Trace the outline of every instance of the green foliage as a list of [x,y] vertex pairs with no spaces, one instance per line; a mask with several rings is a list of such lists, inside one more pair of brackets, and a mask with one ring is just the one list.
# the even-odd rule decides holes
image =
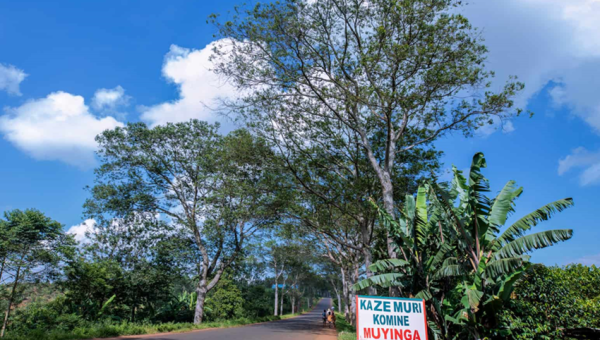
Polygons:
[[180,322],[185,322],[193,319],[194,309],[196,303],[197,295],[196,293],[189,293],[185,291],[177,295],[173,294],[169,300],[161,302],[160,306],[156,312],[150,319],[154,322],[167,322],[171,321]]
[[127,294],[120,297],[131,311],[131,322],[135,319],[136,309],[142,306],[153,306],[150,295],[157,286],[169,287],[168,278],[157,274],[145,259],[155,257],[144,250],[163,248],[155,245],[166,235],[177,238],[187,249],[178,248],[173,254],[181,255],[176,264],[187,264],[187,276],[196,277],[198,300],[194,321],[201,324],[204,314],[200,307],[208,292],[214,288],[227,268],[231,267],[241,257],[247,243],[259,229],[272,225],[279,217],[281,207],[285,205],[285,196],[281,199],[275,170],[271,172],[274,162],[273,153],[263,139],[257,138],[244,130],[235,130],[224,136],[218,134],[218,125],[196,120],[171,123],[150,128],[143,123],[129,123],[127,126],[105,131],[96,138],[99,145],[98,155],[102,164],[96,172],[96,185],[90,189],[92,197],[85,202],[85,215],[96,220],[99,228],[98,250],[95,256],[117,261],[125,270],[123,274]]
[[0,284],[9,282],[0,292],[7,302],[2,306],[5,310],[5,315],[0,336],[4,336],[8,325],[11,309],[23,299],[22,294],[24,290],[23,282],[39,282],[56,278],[60,272],[60,267],[63,262],[69,260],[75,253],[75,242],[72,236],[65,234],[60,223],[51,219],[38,210],[30,209],[23,211],[17,209],[4,213],[4,219],[0,219],[0,235],[2,239],[0,243]]
[[245,315],[243,307],[244,303],[240,289],[233,283],[231,273],[226,273],[212,291],[208,295],[206,301],[206,309],[205,313],[209,320],[223,320],[239,318]]
[[123,276],[122,269],[116,261],[104,261],[90,262],[81,258],[70,263],[65,269],[65,279],[62,285],[67,291],[66,298],[71,307],[72,311],[76,313],[81,317],[87,320],[96,320],[102,313],[102,306],[113,296],[118,296],[117,302],[122,302],[122,293],[126,293],[121,288],[123,281]]
[[72,311],[64,295],[60,295],[56,298],[48,302],[36,302],[29,304],[23,308],[17,309],[14,314],[13,321],[10,326],[9,333],[24,334],[33,331],[46,332],[51,330],[70,331],[85,324],[85,320],[78,314]]
[[488,165],[482,153],[475,154],[467,179],[455,167],[453,180],[450,188],[444,189],[438,185],[425,185],[419,188],[416,198],[411,195],[407,196],[397,220],[379,208],[381,224],[394,236],[394,244],[398,253],[405,257],[400,260],[380,260],[370,267],[378,274],[357,283],[354,289],[363,289],[373,285],[397,287],[404,296],[426,299],[430,331],[435,338],[470,337],[477,339],[482,337],[503,338],[510,334],[508,326],[500,322],[498,313],[504,309],[518,281],[530,266],[528,252],[553,245],[558,242],[568,240],[572,235],[572,230],[552,230],[530,234],[524,234],[542,221],[572,205],[570,198],[551,203],[520,219],[501,234],[500,230],[507,220],[507,216],[514,211],[515,200],[523,191],[510,180],[496,197],[490,198],[485,195],[490,191],[488,182],[480,170]]
[[[110,296],[101,306],[100,303],[87,305],[88,319],[82,317],[82,308],[76,302],[71,289],[78,288],[74,285],[68,290],[66,295],[60,294],[50,301],[43,300],[35,301],[17,309],[14,314],[14,320],[9,326],[7,339],[36,339],[49,340],[90,338],[190,330],[214,327],[226,327],[266,321],[278,320],[280,318],[272,316],[272,304],[273,292],[262,283],[238,286],[229,272],[207,297],[206,304],[207,321],[201,325],[191,325],[197,294],[184,291],[172,295],[169,300],[153,302],[159,307],[154,315],[149,315],[140,310],[140,321],[132,322],[120,316],[129,311],[117,295]],[[84,298],[107,295],[113,291],[106,286],[113,282],[110,268],[112,264],[104,264],[107,268],[85,264],[85,268],[98,270],[99,274],[93,277],[88,274],[84,277],[97,283],[85,287],[93,289],[95,293],[88,296],[78,295]],[[106,306],[102,313],[96,312],[102,309],[102,305]]]
[[[513,98],[525,86],[511,78],[501,91],[491,91],[492,73],[484,65],[487,51],[478,32],[458,10],[463,0],[369,0],[367,5],[359,1],[312,1],[283,0],[236,8],[224,23],[215,15],[208,20],[217,26],[219,40],[214,49],[215,72],[229,79],[243,95],[226,105],[254,132],[276,146],[293,178],[309,198],[299,204],[301,210],[309,206],[308,212],[300,217],[307,224],[343,245],[360,244],[370,262],[374,231],[369,225],[374,213],[364,199],[366,195],[383,201],[386,212],[395,216],[394,198],[401,201],[422,176],[439,165],[439,154],[432,146],[437,138],[451,131],[459,131],[470,137],[476,129],[514,115]],[[358,239],[343,240],[348,234]],[[466,99],[464,93],[474,94]],[[391,246],[386,253],[393,254]]]
[[[174,283],[182,277],[177,265],[166,251],[177,249],[169,246],[169,238],[159,242],[156,246],[145,249],[143,258],[123,257],[118,255],[119,251],[114,249],[112,258],[97,258],[93,260],[81,256],[67,263],[64,269],[64,278],[60,285],[66,292],[66,297],[72,311],[78,313],[82,318],[91,321],[107,316],[118,320],[127,319],[134,322],[136,318],[144,319],[160,314],[157,310],[170,299],[174,288]],[[166,321],[185,321],[178,318],[173,318]]]
[[242,292],[243,308],[246,317],[253,318],[269,316],[273,314],[273,307],[274,291],[262,285],[243,285],[241,288]]
[[[80,321],[78,325],[69,330],[64,330],[59,327],[46,330],[35,328],[25,329],[21,332],[15,332],[7,334],[4,339],[9,340],[74,340],[96,338],[114,337],[124,335],[131,335],[152,334],[166,332],[181,332],[211,328],[225,328],[232,327],[260,322],[279,320],[279,317],[269,316],[255,319],[242,318],[224,321],[214,322],[208,322],[198,325],[191,323],[176,323],[170,322],[158,324],[142,323],[134,323],[126,321],[118,322],[117,321],[105,320],[98,322],[92,322]],[[71,319],[76,320],[75,315]]]
[[336,311],[336,330],[338,333],[338,340],[353,340],[357,339],[356,333],[355,331],[355,327],[353,326],[345,320],[344,315]]
[[594,266],[590,267],[577,264],[564,267],[546,267],[542,265],[535,265],[527,271],[516,287],[506,310],[501,313],[500,322],[509,326],[511,336],[515,339],[548,339],[565,338],[565,330],[580,328],[600,328],[600,269]]

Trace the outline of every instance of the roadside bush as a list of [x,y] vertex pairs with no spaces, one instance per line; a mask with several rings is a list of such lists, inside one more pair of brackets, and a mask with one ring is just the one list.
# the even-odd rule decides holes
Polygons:
[[531,268],[517,286],[507,308],[501,315],[501,322],[509,329],[514,339],[548,339],[563,338],[566,330],[576,328],[600,328],[600,269],[594,266],[589,267],[579,264],[563,267],[546,267],[542,265],[537,265]]
[[62,295],[49,302],[35,302],[27,305],[26,307],[17,309],[14,313],[9,327],[9,331],[24,332],[22,331],[39,330],[44,331],[52,329],[56,329],[66,331],[71,330],[84,324],[84,320],[79,316],[69,311],[66,305],[66,297]]
[[231,274],[226,272],[215,287],[207,296],[205,303],[205,313],[208,321],[233,319],[236,318],[240,318],[244,316],[243,304],[244,302],[241,292],[237,285],[233,282]]
[[250,318],[257,318],[271,316],[273,312],[274,290],[261,285],[244,286],[242,289],[243,307],[245,315]]
[[160,324],[140,323],[133,323],[126,321],[118,322],[108,319],[96,322],[88,322],[84,321],[81,325],[76,327],[69,331],[58,329],[45,330],[41,329],[30,329],[32,330],[21,329],[17,332],[13,331],[8,333],[3,340],[29,340],[33,339],[40,340],[70,340],[96,338],[112,337],[124,335],[133,335],[150,334],[166,332],[191,331],[189,330],[212,328],[224,328],[253,323],[279,320],[279,317],[271,316],[255,319],[242,318],[220,322],[206,322],[196,326],[192,323],[164,323]]

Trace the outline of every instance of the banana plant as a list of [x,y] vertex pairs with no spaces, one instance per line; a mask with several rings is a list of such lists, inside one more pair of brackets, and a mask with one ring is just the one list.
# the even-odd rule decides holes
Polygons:
[[376,274],[355,284],[354,289],[358,290],[377,285],[383,287],[393,286],[398,288],[403,296],[421,298],[428,302],[429,325],[435,338],[443,338],[448,331],[442,308],[445,298],[444,286],[445,282],[437,274],[444,271],[445,259],[455,253],[456,246],[453,242],[456,238],[455,231],[450,228],[443,228],[443,211],[439,207],[427,203],[429,197],[433,192],[429,185],[420,186],[416,196],[406,195],[403,208],[399,212],[399,217],[396,221],[386,212],[373,202],[371,202],[378,211],[380,222],[393,238],[395,247],[401,258],[380,260],[372,264],[369,268]]
[[490,191],[488,180],[480,172],[487,165],[483,153],[475,154],[467,178],[454,167],[452,183],[446,187],[434,183],[420,187],[415,198],[411,195],[407,196],[397,221],[378,207],[380,222],[395,238],[396,247],[401,259],[391,259],[375,262],[370,268],[378,274],[356,284],[354,289],[363,289],[373,285],[398,287],[404,296],[422,298],[426,300],[430,330],[434,338],[451,338],[453,333],[465,333],[472,338],[479,339],[483,336],[505,336],[504,330],[497,327],[496,316],[512,293],[514,285],[529,267],[529,252],[572,238],[572,229],[562,229],[528,233],[533,227],[574,204],[571,198],[562,199],[545,205],[519,219],[506,228],[507,219],[514,211],[515,202],[524,190],[513,181],[509,181],[494,199],[486,196]]
[[101,307],[98,313],[98,317],[101,317],[104,313],[109,305],[113,302],[116,297],[116,293],[115,295],[112,295]]
[[527,234],[530,230],[541,222],[549,219],[555,214],[573,205],[573,200],[569,198],[561,199],[543,206],[519,219],[511,225],[504,228],[509,216],[514,213],[515,201],[523,192],[523,188],[517,186],[514,181],[508,181],[495,198],[487,198],[486,193],[490,192],[488,180],[482,175],[481,170],[487,166],[485,158],[481,152],[474,155],[468,178],[455,168],[451,188],[447,192],[436,186],[438,202],[448,218],[446,222],[457,232],[457,248],[462,250],[454,256],[446,258],[443,270],[439,273],[440,277],[454,277],[459,283],[454,288],[454,296],[461,296],[460,301],[452,316],[446,315],[447,320],[467,330],[473,338],[479,339],[485,334],[493,336],[506,336],[506,330],[498,329],[496,316],[505,301],[510,298],[514,285],[530,265],[528,253],[534,250],[548,247],[572,237],[572,229],[551,230]]
[[171,295],[170,299],[164,302],[160,308],[153,313],[153,319],[158,320],[175,320],[188,321],[188,317],[192,317],[197,297],[197,293],[184,290],[179,294],[175,294]]

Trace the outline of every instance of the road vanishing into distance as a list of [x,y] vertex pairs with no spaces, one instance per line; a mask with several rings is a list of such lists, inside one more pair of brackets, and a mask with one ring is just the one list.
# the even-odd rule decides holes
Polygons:
[[324,326],[322,322],[322,312],[331,306],[331,299],[323,298],[311,312],[289,319],[224,329],[213,329],[201,330],[183,333],[167,333],[151,335],[144,335],[120,337],[104,340],[131,340],[135,339],[146,340],[285,340],[335,340],[337,337],[335,329]]

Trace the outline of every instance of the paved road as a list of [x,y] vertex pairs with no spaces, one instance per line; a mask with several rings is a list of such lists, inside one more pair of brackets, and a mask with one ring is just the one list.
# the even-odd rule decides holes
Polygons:
[[331,299],[322,299],[311,312],[289,319],[259,324],[225,329],[203,330],[185,333],[135,336],[119,338],[114,339],[118,339],[163,340],[281,340],[285,339],[294,340],[336,340],[336,331],[323,326],[321,316],[323,310],[328,308],[331,304]]

